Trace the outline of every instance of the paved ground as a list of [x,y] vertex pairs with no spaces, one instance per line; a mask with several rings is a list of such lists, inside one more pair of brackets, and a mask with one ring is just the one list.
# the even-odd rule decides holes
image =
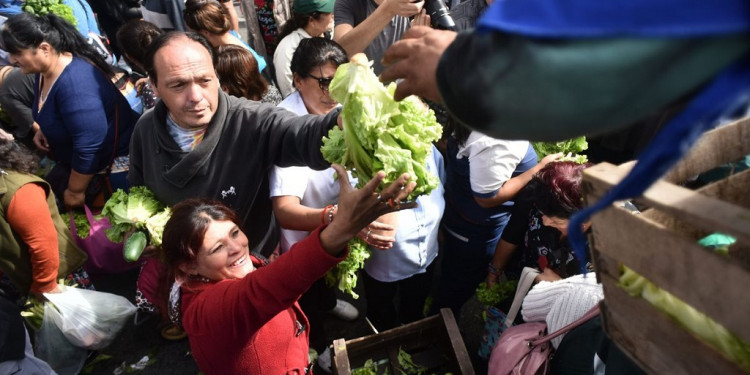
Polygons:
[[[173,342],[162,339],[157,330],[157,321],[153,319],[137,327],[130,321],[112,344],[100,352],[113,357],[97,364],[90,373],[108,375],[115,374],[116,369],[124,364],[127,366],[135,363],[145,356],[152,358],[153,362],[140,371],[134,373],[148,375],[189,375],[198,374],[199,371],[190,354],[188,340]],[[468,351],[474,358],[482,333],[481,307],[473,298],[464,307],[459,325]],[[331,318],[326,321],[327,337],[331,342],[337,338],[351,339],[368,335],[373,333],[362,316],[357,320],[350,323]],[[135,282],[137,271],[131,272],[99,279],[94,282],[98,290],[124,295],[132,300],[135,293]],[[359,308],[361,312],[365,311],[364,291],[358,290],[361,297],[356,301],[347,296],[342,296]],[[473,358],[477,375],[486,373],[485,364],[480,360]],[[325,374],[322,370],[316,369],[315,374]]]

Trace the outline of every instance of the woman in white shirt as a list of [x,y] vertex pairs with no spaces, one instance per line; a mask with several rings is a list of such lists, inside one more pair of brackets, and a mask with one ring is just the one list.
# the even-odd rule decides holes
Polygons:
[[323,37],[327,31],[333,31],[333,19],[334,0],[295,0],[293,4],[294,13],[292,18],[285,23],[276,40],[280,41],[274,53],[273,60],[276,81],[283,97],[289,96],[295,89],[291,67],[291,60],[301,40],[313,37]]

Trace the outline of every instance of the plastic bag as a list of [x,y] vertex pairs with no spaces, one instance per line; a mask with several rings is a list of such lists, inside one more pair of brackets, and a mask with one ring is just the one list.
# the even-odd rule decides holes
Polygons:
[[61,285],[62,293],[44,293],[45,297],[55,305],[60,314],[51,314],[52,320],[72,344],[79,347],[96,350],[101,349],[110,344],[130,316],[134,314],[136,310],[135,306],[124,297],[108,293],[68,287]]
[[73,375],[78,374],[83,367],[88,354],[88,349],[75,346],[69,341],[54,322],[60,314],[50,303],[44,303],[44,316],[41,328],[35,333],[35,352],[37,357],[47,363],[54,371],[60,375]]
[[93,215],[88,206],[84,206],[85,212],[90,225],[90,230],[88,238],[80,238],[77,233],[73,217],[71,214],[70,222],[71,232],[77,245],[88,254],[88,258],[83,267],[89,274],[105,274],[118,273],[139,267],[144,262],[129,262],[124,259],[123,254],[123,243],[115,243],[109,240],[106,236],[106,230],[112,226],[107,217],[97,220]]

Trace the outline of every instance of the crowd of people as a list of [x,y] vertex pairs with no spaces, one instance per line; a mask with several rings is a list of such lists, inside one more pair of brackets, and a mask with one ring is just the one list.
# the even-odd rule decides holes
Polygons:
[[[575,320],[603,298],[600,284],[580,274],[594,271],[588,259],[575,253],[575,240],[590,229],[590,210],[583,206],[581,180],[586,164],[558,160],[562,153],[538,158],[529,140],[558,140],[582,134],[591,135],[591,161],[622,162],[641,152],[650,176],[629,182],[630,195],[656,177],[680,155],[652,156],[658,148],[648,143],[660,130],[704,126],[747,107],[750,79],[747,5],[738,0],[721,0],[722,5],[687,9],[674,0],[624,1],[599,6],[580,0],[565,2],[570,9],[539,0],[449,1],[457,31],[434,29],[423,0],[260,0],[240,2],[248,40],[242,38],[238,13],[233,0],[64,1],[73,11],[77,26],[54,14],[24,13],[21,0],[0,1],[0,104],[5,115],[0,117],[0,297],[9,335],[23,350],[0,348],[0,369],[42,368],[17,317],[26,297],[60,292],[56,280],[67,277],[83,288],[95,288],[83,267],[87,255],[75,243],[61,214],[85,207],[98,210],[113,190],[144,186],[172,210],[160,247],[146,253],[137,287],[138,322],[148,315],[161,320],[160,335],[168,340],[188,339],[197,365],[205,374],[249,374],[310,373],[312,351],[320,352],[317,369],[331,371],[326,314],[351,322],[364,315],[376,330],[388,330],[449,308],[457,319],[479,284],[518,279],[524,266],[541,271],[524,303],[521,321],[547,321],[550,333]],[[362,51],[385,83],[397,80],[396,99],[415,94],[448,114],[443,122],[443,139],[434,145],[424,167],[441,181],[430,194],[406,201],[415,184],[406,173],[378,191],[385,174],[381,171],[359,189],[344,167],[329,164],[321,154],[322,138],[339,123],[340,104],[330,97],[329,87],[337,68]],[[639,371],[604,338],[599,322],[552,341],[560,354],[554,374]],[[365,242],[373,253],[361,272],[366,311],[359,311],[322,278],[348,255],[347,242],[355,237]],[[689,146],[688,131],[668,139],[671,143]],[[597,353],[604,347],[612,354],[611,366]],[[654,7],[663,10],[664,19],[649,17]]]

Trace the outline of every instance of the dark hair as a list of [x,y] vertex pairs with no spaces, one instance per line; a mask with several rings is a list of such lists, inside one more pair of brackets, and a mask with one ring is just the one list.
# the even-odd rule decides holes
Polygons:
[[276,38],[276,43],[279,43],[282,39],[290,34],[297,29],[306,27],[311,20],[318,20],[323,15],[328,13],[322,13],[318,11],[313,11],[315,12],[305,14],[293,12],[292,17],[283,25]]
[[241,46],[235,45],[223,45],[217,48],[217,60],[216,69],[220,82],[221,86],[228,94],[253,100],[260,101],[262,97],[268,90],[268,84],[259,72],[257,62],[251,52]]
[[0,139],[0,169],[9,170],[31,174],[35,174],[39,166],[39,158],[25,147],[12,140]]
[[157,37],[165,32],[153,23],[138,19],[133,19],[121,25],[117,31],[116,36],[116,40],[123,52],[127,54],[128,59],[142,69],[145,64],[146,52],[149,47],[156,37]]
[[193,32],[171,31],[158,36],[153,40],[146,53],[144,63],[144,67],[149,77],[155,86],[157,83],[157,74],[154,65],[154,61],[156,53],[172,41],[180,38],[184,38],[197,43],[204,47],[209,53],[211,57],[212,65],[216,67],[216,54],[211,44],[201,35]]
[[230,221],[240,226],[237,215],[233,210],[218,201],[205,198],[196,198],[183,201],[175,205],[172,209],[171,216],[164,228],[162,239],[162,248],[166,265],[169,271],[180,277],[187,276],[180,270],[178,266],[194,261],[201,246],[209,226],[214,221]]
[[453,136],[459,146],[463,146],[467,140],[472,131],[472,130],[458,121],[454,116],[448,115],[446,120],[446,124],[444,132],[444,136]]
[[196,32],[202,31],[206,31],[211,34],[222,35],[228,32],[232,29],[232,25],[226,10],[218,1],[212,0],[187,0],[183,12],[183,18],[187,27]]
[[310,38],[302,39],[299,44],[293,55],[290,66],[291,73],[295,73],[301,78],[305,78],[310,76],[310,72],[315,68],[325,64],[326,62],[330,62],[337,66],[348,62],[348,56],[343,48],[337,43],[329,39],[321,37]]
[[77,29],[65,20],[53,14],[38,16],[23,12],[9,18],[3,25],[1,34],[2,48],[12,54],[16,54],[26,49],[39,47],[42,42],[47,42],[55,51],[70,53],[75,56],[84,58],[104,72],[108,78],[113,78],[114,70],[97,51],[93,46],[89,45]]
[[583,201],[581,189],[582,175],[583,170],[592,164],[580,164],[570,161],[564,161],[562,162],[552,162],[548,164],[535,174],[530,183],[532,187],[533,200],[537,208],[545,215],[562,218],[569,218],[575,213],[583,208]]

